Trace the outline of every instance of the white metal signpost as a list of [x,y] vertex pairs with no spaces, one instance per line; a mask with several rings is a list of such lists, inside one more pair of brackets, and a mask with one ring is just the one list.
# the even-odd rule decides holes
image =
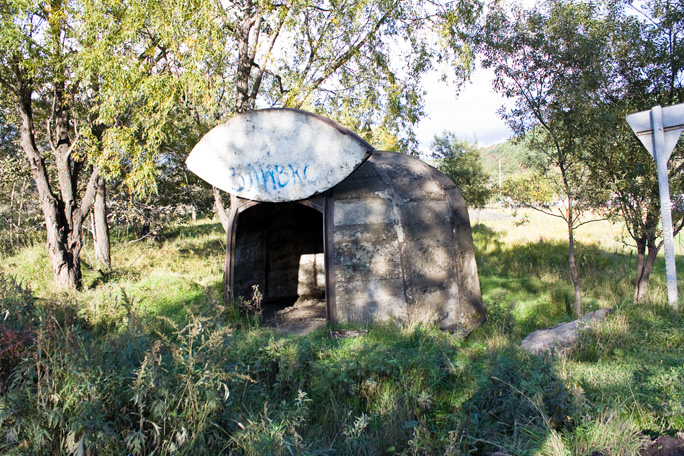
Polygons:
[[628,115],[625,119],[651,155],[656,160],[661,206],[661,216],[665,253],[667,286],[669,303],[673,308],[678,309],[678,297],[674,249],[673,230],[667,163],[675,147],[684,128],[684,103],[667,107],[655,106],[650,110]]

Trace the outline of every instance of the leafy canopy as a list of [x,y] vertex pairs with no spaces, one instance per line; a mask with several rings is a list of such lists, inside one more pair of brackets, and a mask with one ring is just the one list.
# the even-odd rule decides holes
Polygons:
[[435,136],[431,146],[433,156],[437,161],[437,168],[451,178],[460,190],[468,204],[472,207],[482,207],[486,204],[492,193],[490,179],[483,167],[479,148],[475,142],[458,137],[452,132],[444,132],[440,135]]

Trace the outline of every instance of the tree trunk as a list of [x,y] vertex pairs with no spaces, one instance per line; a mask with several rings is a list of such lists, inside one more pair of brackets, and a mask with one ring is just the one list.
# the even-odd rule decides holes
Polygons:
[[[47,239],[47,249],[52,264],[55,281],[58,286],[79,289],[82,285],[82,278],[80,266],[80,253],[82,246],[82,224],[85,216],[90,210],[94,196],[94,181],[97,177],[97,171],[93,172],[84,197],[79,208],[74,198],[79,166],[70,161],[70,141],[67,133],[68,125],[68,112],[63,103],[63,94],[58,87],[55,91],[55,101],[53,105],[54,137],[50,139],[54,155],[61,196],[56,195],[51,188],[45,161],[36,144],[32,106],[33,91],[27,84],[21,69],[15,68],[19,83],[15,93],[20,123],[20,146],[28,161],[32,176],[36,184],[40,204],[45,220]],[[57,144],[52,144],[53,138]]]
[[572,284],[573,284],[575,301],[573,309],[576,317],[580,317],[582,315],[581,292],[581,286],[580,275],[577,268],[575,259],[574,236],[574,204],[573,194],[567,178],[565,163],[561,161],[559,166],[563,180],[566,195],[568,203],[565,220],[568,228],[569,250],[568,254],[569,268]]
[[[256,5],[252,0],[248,0],[243,3],[243,18],[237,29],[238,34],[237,67],[235,84],[236,88],[236,113],[243,113],[253,108],[262,78],[257,77],[250,91],[250,80],[255,57],[261,31],[262,15],[262,8],[257,1]],[[229,220],[220,189],[212,187],[214,199],[214,207],[224,229],[227,233]]]
[[637,263],[635,285],[633,301],[640,301],[643,297],[646,291],[648,284],[648,278],[646,278],[645,283],[645,288],[643,282],[644,268],[646,247],[646,243],[644,238],[642,238],[637,241]]
[[[644,252],[641,253],[642,258],[641,262],[642,266],[640,270],[637,266],[637,275],[635,289],[635,301],[642,301],[647,292],[650,280],[650,275],[659,251],[662,244],[656,244],[656,240],[649,238],[647,242],[647,254],[644,259]],[[646,245],[642,250],[646,251]]]
[[[645,219],[642,224],[634,228],[634,231],[642,234],[636,241],[637,245],[637,265],[635,285],[634,300],[637,302],[642,300],[647,293],[650,280],[650,274],[660,248],[662,244],[657,244],[656,232],[660,219],[660,208],[659,204],[653,204],[648,207]],[[656,194],[653,201],[659,201]],[[675,236],[681,227],[674,232]],[[643,219],[638,218],[639,222]]]
[[581,289],[580,276],[577,269],[575,260],[574,237],[574,230],[572,224],[572,219],[571,217],[568,223],[569,245],[569,265],[571,280],[573,284],[575,300],[573,309],[576,316],[579,317],[582,315],[581,295]]
[[[238,28],[238,54],[236,78],[236,113],[243,113],[253,108],[255,99],[253,95],[258,91],[258,87],[254,90],[250,91],[249,83],[260,32],[261,23],[260,8],[255,8],[253,1],[247,0],[243,6],[244,17]],[[220,190],[216,187],[212,187],[214,199],[214,207],[216,212],[225,231],[228,232],[228,227],[229,219]]]
[[251,73],[259,37],[261,22],[260,9],[257,5],[255,12],[255,6],[252,0],[246,0],[243,5],[243,18],[237,29],[238,35],[238,54],[235,85],[236,83],[236,113],[242,113],[253,108],[255,101],[251,94],[249,86]]
[[110,241],[106,210],[106,184],[103,178],[101,177],[97,179],[95,198],[93,207],[94,227],[94,243],[96,259],[108,270],[111,268]]

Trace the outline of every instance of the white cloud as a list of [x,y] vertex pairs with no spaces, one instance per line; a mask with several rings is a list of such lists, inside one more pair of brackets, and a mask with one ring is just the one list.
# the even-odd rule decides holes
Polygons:
[[425,105],[427,117],[420,122],[416,130],[422,152],[427,151],[435,134],[439,134],[446,130],[455,132],[457,136],[469,139],[476,139],[479,145],[484,147],[504,141],[512,136],[512,132],[501,119],[497,111],[507,102],[503,97],[492,90],[493,71],[487,69],[477,68],[472,77],[472,81],[467,83],[457,95],[455,85],[446,83],[439,80],[440,73],[435,72],[427,75],[424,83],[427,93],[425,100]]

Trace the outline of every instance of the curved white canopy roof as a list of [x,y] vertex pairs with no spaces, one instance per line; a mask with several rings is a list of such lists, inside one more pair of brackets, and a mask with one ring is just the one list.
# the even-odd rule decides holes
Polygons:
[[284,108],[259,110],[236,115],[209,131],[193,149],[186,161],[188,168],[208,183],[229,193],[251,200],[267,202],[279,202],[300,200],[325,191],[342,181],[367,159],[373,151],[373,147],[350,130],[326,118],[304,111]]

